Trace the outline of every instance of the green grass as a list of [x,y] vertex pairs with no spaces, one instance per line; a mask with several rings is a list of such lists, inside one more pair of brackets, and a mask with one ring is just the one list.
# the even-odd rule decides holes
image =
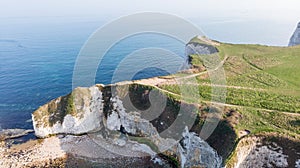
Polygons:
[[[50,114],[54,114],[52,118],[51,116],[49,119],[49,123],[51,127],[52,126],[59,121],[61,123],[63,123],[64,117],[69,114],[73,116],[77,114],[76,113],[74,102],[74,97],[73,93],[71,93],[67,95],[62,97],[61,100],[60,104],[59,104],[56,109],[54,104],[53,107],[49,106],[48,109],[48,113]],[[55,103],[54,101],[53,103]]]
[[[227,91],[226,98],[226,104],[230,104],[234,105],[251,107],[258,108],[290,112],[300,113],[300,97],[296,96],[280,94],[275,92],[267,91],[260,91],[243,89],[227,88],[226,93]],[[207,101],[211,101],[213,96],[219,96],[212,94],[212,86],[206,86],[198,85],[199,93],[193,93],[195,94],[199,94],[199,98],[198,102],[191,98],[191,102],[198,103],[202,100]],[[161,88],[180,95],[184,91],[177,85],[162,85]],[[196,86],[190,86],[190,88],[194,88]],[[192,97],[197,97],[196,95]]]
[[[234,77],[248,75],[248,73],[255,73],[256,75],[261,74],[271,76],[274,78],[274,82],[279,81],[282,83],[286,83],[290,89],[299,88],[300,84],[300,47],[275,47],[256,45],[243,45],[223,44],[217,47],[220,50],[221,54],[229,56],[229,58],[237,57],[234,59],[227,59],[230,61],[226,62],[224,67],[226,72],[230,73],[231,71],[240,72],[242,73],[238,74],[234,74],[228,78]],[[235,64],[234,70],[231,69]],[[239,67],[235,65],[241,65]]]
[[[221,44],[220,46],[216,46],[220,52],[219,54],[221,60],[226,55],[228,58],[225,63],[223,67],[226,73],[226,78],[229,85],[248,86],[256,87],[260,88],[279,87],[284,87],[290,89],[300,89],[300,47],[274,47],[258,45],[232,44]],[[199,55],[190,55],[191,63],[194,65],[199,67],[204,65],[204,61],[207,56]],[[217,63],[220,61],[216,61]]]
[[197,55],[190,55],[189,58],[191,61],[190,63],[195,66],[199,67],[203,67],[204,65],[204,61]]
[[[205,44],[210,45],[204,41],[200,39],[196,36],[196,37],[193,38],[189,41],[192,42],[201,44]],[[206,38],[204,35],[203,38]]]
[[283,113],[277,112],[270,112],[262,110],[256,110],[249,108],[241,108],[237,110],[243,115],[243,120],[241,120],[237,127],[238,130],[245,130],[245,129],[249,130],[254,134],[264,132],[276,132],[292,134],[300,134],[300,128],[292,124],[296,124],[297,120],[298,122],[300,118],[299,116],[291,116]]
[[159,153],[160,153],[160,152],[158,148],[151,140],[151,139],[146,138],[148,137],[141,137],[129,136],[129,138],[131,141],[135,141],[141,144],[144,144],[150,147],[154,152]]
[[[41,107],[33,113],[34,116],[38,122],[38,124],[42,124],[45,126],[52,126],[56,123],[58,122],[62,123],[64,119],[65,116],[69,114],[72,115],[76,115],[77,113],[75,109],[74,102],[74,97],[72,93],[71,93],[67,95],[51,101],[47,104]],[[56,103],[57,99],[58,101],[60,98],[60,103]]]
[[[220,58],[228,57],[223,66],[226,76],[227,85],[233,87],[227,87],[226,99],[226,103],[246,108],[240,108],[237,110],[245,116],[240,122],[239,129],[250,129],[257,133],[262,132],[283,132],[299,134],[299,119],[281,112],[300,113],[300,46],[292,47],[275,47],[259,45],[237,44],[226,44],[222,43],[218,47]],[[211,83],[208,75],[197,76],[198,89],[199,93],[193,93],[189,102],[198,103],[202,101],[210,101],[213,96],[219,96],[212,94],[212,87],[206,85]],[[183,92],[181,85],[174,84],[172,85],[162,85],[161,88],[179,95]],[[190,55],[190,61],[195,67],[204,66],[203,55]],[[191,86],[183,84],[185,88],[195,88],[195,85]],[[198,97],[193,94],[199,94],[200,101],[191,98]],[[263,109],[276,111],[277,112],[265,111]],[[197,39],[193,39],[192,42],[197,42]],[[174,95],[179,100],[181,97]],[[236,86],[244,88],[233,88]]]
[[173,166],[173,167],[177,168],[181,167],[180,164],[180,163],[176,157],[176,156],[169,155],[167,154],[161,154],[163,153],[159,154],[160,157],[166,159],[164,160],[168,160]]

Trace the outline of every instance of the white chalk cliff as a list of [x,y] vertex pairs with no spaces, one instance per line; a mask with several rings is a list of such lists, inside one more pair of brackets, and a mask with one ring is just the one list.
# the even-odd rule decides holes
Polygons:
[[[99,85],[88,88],[76,88],[71,94],[56,99],[37,109],[32,116],[33,123],[36,136],[41,137],[46,137],[57,134],[70,134],[74,135],[89,134],[97,134],[105,139],[106,142],[111,142],[111,145],[116,145],[122,148],[129,142],[130,137],[143,138],[149,142],[150,146],[145,147],[149,154],[164,152],[171,153],[177,157],[178,161],[182,167],[186,167],[201,166],[205,167],[210,166],[217,167],[221,167],[222,162],[221,158],[214,149],[210,147],[207,143],[195,134],[190,132],[186,129],[183,133],[183,139],[180,141],[170,138],[162,138],[154,125],[149,121],[141,117],[141,116],[138,112],[128,110],[124,107],[121,99],[117,96],[111,95],[111,89],[105,89],[105,86]],[[105,135],[112,135],[112,132],[117,132],[120,134],[119,138],[112,138]],[[146,145],[141,143],[141,145]]]
[[103,117],[103,112],[102,94],[100,90],[95,86],[88,88],[79,88],[75,89],[72,93],[66,96],[60,97],[46,104],[35,111],[32,115],[33,126],[35,131],[36,136],[41,137],[46,137],[50,135],[57,134],[71,134],[78,135],[94,131],[101,129],[102,123],[101,117]]

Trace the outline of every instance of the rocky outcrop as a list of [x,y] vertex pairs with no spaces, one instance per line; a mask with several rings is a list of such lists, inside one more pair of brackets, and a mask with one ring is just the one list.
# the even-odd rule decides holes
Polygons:
[[171,149],[166,149],[170,152],[174,152],[179,159],[181,167],[191,167],[195,166],[206,167],[221,167],[222,163],[222,159],[221,158],[214,149],[210,147],[207,143],[194,133],[189,132],[187,126],[182,134],[182,139],[179,144],[174,140],[161,138],[155,127],[148,121],[141,118],[139,113],[135,112],[126,113],[121,100],[117,97],[112,98],[113,105],[113,109],[112,113],[108,116],[107,121],[107,127],[113,130],[125,131],[131,135],[141,137],[153,137],[149,139],[152,143],[158,147],[159,151],[167,150],[163,147],[167,146],[171,146],[173,144],[177,144]]
[[[186,43],[185,52],[187,59],[187,64],[191,65],[191,69],[187,70],[184,71],[186,72],[191,73],[197,73],[197,72],[206,70],[211,66],[211,62],[216,62],[216,60],[215,56],[218,56],[215,54],[219,52],[217,48],[216,47],[217,45],[221,45],[219,43],[211,40],[205,37],[197,36],[198,37],[194,37],[187,45]],[[193,61],[196,56],[198,59],[199,55],[200,57],[199,63],[196,63],[196,65]],[[210,56],[205,56],[208,55]]]
[[187,56],[194,55],[206,55],[213,54],[218,52],[218,49],[214,46],[219,45],[219,43],[211,40],[205,37],[197,36],[198,37],[194,37],[186,46],[186,54]]
[[182,168],[183,167],[197,167],[195,166],[202,167],[212,167],[217,168],[222,167],[222,158],[218,155],[216,151],[208,145],[208,143],[203,140],[198,136],[194,133],[189,132],[187,128],[186,129],[184,133],[183,131],[183,138],[180,142],[177,149],[178,155],[180,159]]
[[290,39],[289,45],[287,46],[291,46],[300,45],[300,22],[299,22],[295,31]]
[[112,109],[111,114],[108,115],[107,119],[107,123],[106,125],[108,129],[113,130],[121,131],[129,134],[135,136],[143,137],[154,136],[158,135],[158,133],[156,129],[149,121],[142,118],[141,119],[141,114],[137,112],[131,112],[127,113],[125,107],[124,109],[123,104],[121,100],[117,97],[112,97],[111,99],[112,105]]
[[[154,163],[166,162],[163,157],[158,156],[161,154],[168,157],[173,157],[178,159],[179,165],[183,167],[201,166],[206,167],[221,167],[222,161],[214,149],[210,147],[207,143],[194,133],[190,133],[187,128],[182,134],[183,138],[181,141],[167,137],[161,137],[158,131],[157,125],[144,118],[140,112],[129,109],[123,105],[123,98],[129,95],[136,97],[131,97],[133,102],[141,101],[139,95],[144,98],[140,105],[144,106],[149,100],[149,88],[135,84],[127,84],[121,84],[135,89],[131,94],[122,91],[121,98],[112,92],[120,90],[117,85],[112,85],[108,86],[98,85],[88,88],[78,88],[68,95],[56,99],[37,109],[32,116],[35,132],[38,137],[46,137],[57,134],[78,135],[85,136],[85,141],[88,139],[101,147],[101,150],[105,149],[122,156],[139,157],[144,155],[136,153],[146,153]],[[68,151],[73,145],[66,147],[69,143],[64,146]],[[168,103],[167,108],[171,109],[172,104]],[[63,144],[65,138],[63,138],[59,144]],[[96,147],[91,147],[91,150],[96,149]],[[88,151],[83,156],[89,155]],[[92,155],[88,157],[96,157],[96,155]],[[172,158],[170,162],[175,162]],[[134,156],[129,155],[133,152]],[[167,162],[163,164],[168,166]],[[137,95],[136,89],[139,92]]]
[[36,136],[41,137],[46,137],[50,135],[59,134],[69,134],[78,135],[99,130],[102,126],[103,108],[102,93],[100,89],[101,87],[94,86],[89,88],[78,88],[74,90],[71,94],[58,98],[42,106],[35,111],[32,115],[33,126],[35,131]]
[[207,55],[215,53],[219,52],[218,51],[218,49],[211,45],[198,43],[194,42],[191,42],[186,45],[186,54],[189,55],[194,55],[192,54],[199,55]]
[[261,167],[297,167],[298,161],[300,158],[300,154],[296,151],[299,151],[300,147],[298,142],[285,137],[281,137],[270,135],[272,136],[264,135],[256,135],[258,136],[245,137],[239,142],[233,155],[228,163],[227,167],[232,168]]

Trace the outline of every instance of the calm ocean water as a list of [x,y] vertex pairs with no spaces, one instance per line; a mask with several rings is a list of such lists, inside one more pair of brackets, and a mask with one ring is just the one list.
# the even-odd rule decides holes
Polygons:
[[[104,23],[100,21],[87,21],[67,19],[68,21],[62,19],[42,20],[38,21],[27,19],[18,18],[16,19],[3,19],[0,24],[0,128],[17,128],[32,129],[31,114],[38,107],[59,96],[64,95],[70,92],[72,87],[72,73],[77,55],[84,43],[92,33]],[[110,83],[115,68],[124,57],[134,51],[146,47],[158,47],[166,49],[184,57],[184,44],[169,37],[155,34],[144,34],[131,37],[124,40],[112,47],[106,55],[104,60],[97,72],[96,83],[102,83],[106,84]],[[231,42],[242,42],[258,43],[274,45],[283,45],[287,44],[289,36],[294,28],[292,24],[286,27],[280,27],[266,34],[262,29],[256,28],[251,28],[251,22],[228,23],[224,22],[212,22],[209,24],[203,24],[204,31],[214,39]],[[168,74],[167,72],[154,68],[148,69],[140,71],[134,78],[136,79]],[[266,23],[266,25],[276,27],[277,23],[272,24]],[[257,38],[253,39],[255,32]],[[277,36],[271,36],[277,32]],[[147,64],[144,61],[140,64]],[[158,67],[164,64],[159,63]]]
[[[1,35],[0,42],[0,123],[1,128],[17,128],[32,129],[31,114],[38,107],[59,96],[64,95],[70,92],[72,87],[72,74],[76,58],[81,48],[90,35],[99,27],[104,23],[98,22],[85,22],[81,21],[69,22],[56,21],[44,22],[45,21],[37,22],[28,20],[28,22],[9,21],[9,24],[2,24],[0,28]],[[96,83],[101,83],[106,84],[111,83],[112,77],[114,70],[120,61],[126,56],[134,51],[147,47],[159,47],[173,52],[183,57],[185,44],[166,36],[155,34],[141,34],[124,39],[111,48],[106,54],[103,61],[99,67],[97,72]],[[138,79],[168,74],[169,73],[158,68],[164,63],[160,63],[156,68],[149,68],[140,70],[133,78]],[[146,62],[139,62],[146,66]],[[173,60],[164,60],[169,62]]]

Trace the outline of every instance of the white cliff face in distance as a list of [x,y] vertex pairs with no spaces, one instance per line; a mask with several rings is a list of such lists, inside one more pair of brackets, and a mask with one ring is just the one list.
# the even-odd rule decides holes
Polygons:
[[300,45],[300,22],[299,22],[295,31],[290,39],[289,45],[287,46],[291,46]]

